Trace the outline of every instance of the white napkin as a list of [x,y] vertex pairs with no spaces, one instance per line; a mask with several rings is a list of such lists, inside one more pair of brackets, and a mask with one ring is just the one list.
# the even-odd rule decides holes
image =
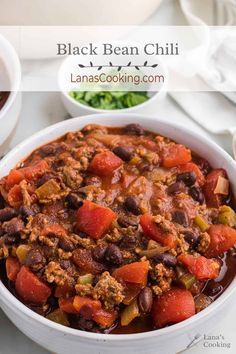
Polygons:
[[236,104],[236,30],[229,26],[236,25],[236,0],[180,0],[180,4],[183,12],[189,24],[193,26],[204,26],[206,31],[211,31],[207,26],[211,26],[216,25],[225,26],[225,30],[220,32],[219,38],[212,40],[209,49],[207,58],[204,66],[198,74],[212,90],[221,92],[224,96],[218,93],[208,92],[190,94],[192,93],[171,92],[171,95],[190,116],[207,129],[214,133],[226,132],[229,127],[236,126],[236,109],[234,104],[229,103],[229,99]]

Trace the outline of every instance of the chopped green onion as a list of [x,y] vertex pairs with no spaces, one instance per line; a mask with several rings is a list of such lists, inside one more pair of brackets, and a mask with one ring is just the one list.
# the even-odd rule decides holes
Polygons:
[[130,305],[126,306],[124,310],[122,311],[121,316],[121,326],[126,326],[134,320],[135,318],[140,316],[139,308],[138,306],[136,298]]
[[65,326],[69,326],[69,322],[67,318],[67,315],[62,311],[58,308],[46,316],[46,318],[52,321]]
[[38,197],[40,201],[43,200],[49,199],[50,197],[59,193],[61,189],[59,184],[53,179],[50,179],[38,188],[37,188],[35,192]]
[[123,91],[116,92],[102,91],[70,91],[69,96],[82,104],[98,109],[110,110],[121,109],[129,108],[143,103],[149,99],[147,92]]
[[204,232],[208,230],[210,226],[209,225],[200,215],[197,215],[194,220],[194,221],[198,227],[199,227],[202,232]]
[[185,273],[187,274],[183,274],[179,279],[179,283],[187,290],[191,288],[194,283],[195,283],[196,279],[194,275],[190,273]]
[[219,216],[219,222],[222,224],[227,225],[231,227],[234,227],[236,224],[236,215],[233,209],[228,206],[224,205],[225,206],[220,207]]
[[92,284],[94,277],[92,274],[84,274],[86,275],[79,276],[78,281],[77,280],[78,284],[84,285],[87,284]]
[[29,252],[32,248],[32,246],[25,244],[21,244],[23,245],[19,245],[16,250],[16,255],[18,259],[21,264],[24,264],[27,256]]
[[212,303],[212,300],[206,295],[202,293],[200,294],[196,297],[194,301],[195,301],[195,305],[196,313],[200,312],[201,311],[207,307]]

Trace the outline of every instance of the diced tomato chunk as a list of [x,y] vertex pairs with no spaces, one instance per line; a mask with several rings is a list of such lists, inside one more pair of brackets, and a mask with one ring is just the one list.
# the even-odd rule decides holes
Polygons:
[[223,169],[216,169],[212,171],[206,176],[206,178],[205,183],[203,187],[203,191],[205,196],[207,206],[209,207],[213,207],[218,208],[221,204],[222,206],[224,196],[217,194],[214,193],[217,183],[219,177],[222,177],[227,179],[227,175],[225,170]]
[[94,239],[100,239],[109,228],[111,224],[116,217],[116,213],[114,213],[111,209],[103,207],[89,201],[85,201],[82,207],[79,208],[77,212],[77,226],[80,231],[84,232]]
[[77,250],[73,251],[72,258],[73,262],[82,270],[88,273],[97,274],[99,274],[106,270],[104,265],[100,263],[95,261],[93,258],[90,250],[82,249],[75,249]]
[[66,282],[64,285],[58,285],[56,286],[54,296],[58,298],[68,298],[74,295],[75,295],[75,290],[74,286],[71,285]]
[[13,207],[18,207],[22,204],[23,198],[21,189],[19,185],[14,185],[10,190],[8,193],[8,197],[7,195],[9,205]]
[[73,305],[77,312],[79,313],[82,309],[84,306],[88,306],[92,311],[92,313],[94,313],[98,310],[100,310],[102,306],[101,307],[101,303],[99,300],[95,300],[91,298],[83,296],[75,296],[74,298]]
[[11,189],[14,185],[19,184],[24,178],[24,172],[23,174],[22,169],[14,169],[10,171],[10,172],[6,178],[6,186],[7,190]]
[[33,273],[26,267],[22,266],[18,274],[17,275],[15,286],[17,294],[26,302],[41,305],[45,303],[50,295],[51,295],[51,290],[49,286],[42,281]]
[[48,225],[44,227],[42,231],[42,235],[53,235],[59,238],[62,237],[66,237],[67,235],[67,233],[64,227],[58,224],[53,224],[55,225]]
[[100,309],[96,311],[93,316],[93,320],[99,324],[103,327],[108,327],[112,326],[115,321],[117,317],[117,312],[115,311],[107,311],[103,309]]
[[197,279],[201,281],[205,281],[210,279],[214,279],[218,277],[220,269],[220,263],[213,259],[209,259],[203,256],[196,256],[185,254],[187,255],[181,255],[178,257],[178,261],[180,261],[187,268],[189,272],[193,274]]
[[17,274],[19,273],[21,267],[20,263],[16,257],[13,257],[9,256],[6,260],[6,268],[7,278],[11,281],[16,281]]
[[119,281],[122,281],[126,283],[137,284],[141,286],[139,287],[144,287],[147,283],[147,279],[149,267],[149,261],[144,261],[142,262],[135,262],[122,266],[114,271],[112,275],[114,277]]
[[49,166],[45,160],[44,160],[37,162],[35,165],[27,167],[16,169],[12,169],[6,178],[6,189],[8,190],[17,185],[24,179],[31,181],[32,180],[43,175],[48,169]]
[[226,225],[218,224],[216,225],[211,225],[207,232],[210,236],[210,244],[208,248],[205,253],[206,258],[207,257],[216,257],[230,249],[232,247],[236,244],[236,230]]
[[122,160],[112,152],[111,151],[107,151],[105,152],[99,153],[95,155],[91,162],[89,166],[89,171],[90,171],[99,176],[104,177],[110,175],[118,168],[122,165]]
[[179,289],[175,288],[177,289],[172,289],[165,293],[160,297],[155,299],[152,310],[152,314],[154,323],[157,328],[161,328],[168,324],[177,323],[187,319],[195,314],[195,306],[193,296],[189,290]]
[[158,242],[165,246],[167,246],[171,248],[175,248],[176,246],[176,239],[174,235],[170,233],[164,232],[154,221],[152,216],[148,214],[145,214],[140,217],[140,223],[144,232],[145,236]]
[[49,167],[47,162],[44,160],[38,161],[35,165],[27,167],[24,167],[22,170],[24,174],[25,179],[29,180],[30,181],[35,179],[41,176],[47,171]]
[[67,313],[72,314],[79,314],[79,313],[87,319],[92,319],[99,324],[104,327],[109,327],[113,324],[117,317],[117,311],[107,311],[102,309],[102,305],[99,300],[95,300],[89,297],[81,296],[71,297],[66,299],[61,297],[58,302],[59,302],[59,306],[61,310]]
[[199,167],[194,163],[192,162],[188,162],[188,163],[181,165],[177,167],[179,173],[190,172],[194,172],[196,176],[197,181],[200,186],[203,186],[205,182],[205,178]]
[[135,175],[129,174],[126,172],[125,172],[121,174],[121,178],[120,181],[122,185],[123,188],[125,189],[129,187],[129,185],[138,177]]
[[58,302],[59,306],[60,309],[65,312],[71,314],[78,314],[78,312],[75,308],[73,304],[74,302],[74,297],[69,297],[71,298],[59,298]]
[[162,162],[163,166],[169,168],[185,164],[191,161],[191,151],[184,146],[185,145],[178,144],[174,144],[164,148],[162,159]]

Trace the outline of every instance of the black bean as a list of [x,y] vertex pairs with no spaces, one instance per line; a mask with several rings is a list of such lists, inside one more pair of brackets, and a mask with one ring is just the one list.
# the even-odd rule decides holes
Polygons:
[[49,306],[50,310],[52,310],[58,308],[58,301],[56,297],[52,296],[50,296],[47,301],[47,303]]
[[130,226],[132,227],[136,227],[136,228],[138,227],[138,223],[137,220],[132,219],[131,217],[125,216],[120,216],[117,220],[118,223],[121,227],[126,228]]
[[105,260],[110,263],[115,265],[119,265],[121,264],[123,259],[122,254],[118,246],[114,245],[115,244],[110,244],[109,246],[108,244],[105,254]]
[[204,176],[206,176],[211,170],[210,164],[205,160],[201,158],[198,158],[198,159],[197,163],[200,169]]
[[87,234],[79,230],[79,229],[76,223],[73,225],[73,232],[78,235],[82,238],[86,238],[89,236]]
[[222,285],[217,283],[212,283],[214,284],[209,284],[209,286],[207,288],[207,294],[210,296],[215,296],[220,294],[224,289]]
[[2,224],[0,227],[0,237],[4,235],[4,229],[2,228]]
[[38,270],[44,266],[45,260],[42,253],[39,249],[35,248],[33,248],[27,253],[25,261],[25,265],[33,269]]
[[138,297],[138,301],[139,309],[141,312],[141,313],[146,314],[150,312],[152,308],[153,301],[153,297],[152,290],[148,287],[144,287],[146,288],[142,289]]
[[176,210],[172,212],[172,221],[179,224],[185,226],[183,227],[187,227],[189,223],[187,215],[184,211],[180,210]]
[[85,331],[92,331],[95,325],[94,321],[90,320],[86,320],[85,318],[81,316],[78,320],[76,326],[79,329],[81,329]]
[[199,236],[195,233],[191,231],[185,231],[183,232],[185,241],[188,242],[191,247],[194,248],[198,245],[198,242]]
[[113,153],[119,157],[124,161],[129,162],[132,157],[132,152],[130,148],[119,146],[118,146],[113,149]]
[[3,225],[3,229],[6,234],[11,235],[19,234],[24,228],[24,224],[22,220],[16,217],[8,221],[4,222]]
[[4,243],[7,245],[12,245],[20,241],[20,236],[19,234],[15,234],[13,235],[5,235],[4,238]]
[[194,185],[194,184],[196,181],[196,174],[193,172],[186,172],[184,173],[178,174],[176,180],[177,182],[181,182],[182,181],[186,186],[190,186]]
[[75,248],[74,244],[73,243],[73,242],[68,239],[64,238],[60,238],[59,241],[58,246],[64,250],[64,251],[68,252],[72,252]]
[[175,267],[177,263],[177,261],[176,257],[168,253],[163,253],[159,255],[154,258],[154,260],[158,262],[162,262],[165,265],[169,267]]
[[137,239],[134,235],[130,235],[126,234],[127,235],[124,235],[119,245],[121,248],[128,249],[134,249],[136,247],[137,243]]
[[126,197],[126,198],[124,202],[124,206],[126,210],[134,214],[135,215],[140,215],[141,212],[137,201],[135,197],[131,196],[130,196]]
[[5,205],[5,201],[1,194],[0,195],[0,209],[3,209]]
[[45,173],[42,177],[37,180],[37,185],[38,187],[44,184],[50,180],[53,179],[55,179],[55,175],[54,174],[49,172],[50,173]]
[[104,261],[105,257],[106,249],[107,251],[107,246],[105,245],[100,245],[98,246],[94,248],[93,248],[92,252],[92,256],[94,260],[100,262]]
[[39,315],[44,317],[46,317],[44,316],[48,314],[48,310],[46,306],[40,306],[34,305],[30,305],[30,309],[35,312]]
[[83,204],[83,200],[81,196],[75,193],[69,193],[66,197],[66,199],[65,199],[68,204],[68,207],[72,209],[76,209],[80,208]]
[[52,145],[44,145],[46,146],[42,146],[39,151],[41,156],[44,157],[50,155],[54,155],[56,152],[56,147]]
[[72,268],[73,266],[70,260],[67,260],[63,259],[61,260],[60,261],[60,265],[63,269],[68,270]]
[[29,216],[33,216],[38,212],[40,211],[35,209],[37,209],[37,206],[36,208],[28,206],[21,206],[19,210],[19,213],[22,218],[22,219],[26,221]]
[[18,212],[13,208],[7,207],[5,208],[0,210],[0,222],[2,222],[10,220],[18,215]]
[[80,311],[80,313],[81,317],[82,317],[86,320],[92,320],[93,316],[93,311],[92,307],[87,304],[88,305],[84,304],[86,305],[83,305]]
[[153,165],[148,162],[144,162],[146,161],[143,162],[138,165],[139,170],[143,172],[150,172],[154,169],[154,165]]
[[142,127],[138,124],[128,124],[126,127],[125,125],[124,132],[129,135],[133,135],[140,136],[144,134],[144,131]]
[[171,195],[173,194],[174,195],[185,191],[186,187],[184,186],[183,182],[176,182],[172,184],[167,187],[167,193]]
[[205,199],[204,196],[204,195],[200,187],[199,187],[194,186],[189,189],[189,194],[193,199],[197,201],[201,204],[203,204]]

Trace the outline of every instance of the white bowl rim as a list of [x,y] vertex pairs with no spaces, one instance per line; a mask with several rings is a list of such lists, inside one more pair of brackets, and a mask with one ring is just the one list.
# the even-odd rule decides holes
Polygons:
[[0,33],[0,42],[2,42],[9,52],[9,55],[13,58],[16,70],[16,77],[13,83],[11,83],[11,87],[9,96],[7,99],[6,103],[5,103],[0,111],[0,120],[3,118],[10,108],[16,97],[18,93],[20,87],[21,79],[21,68],[20,61],[16,52],[14,48],[10,42],[2,35]]
[[[105,109],[93,108],[95,107],[85,105],[76,100],[69,95],[69,92],[65,91],[61,91],[61,94],[73,104],[78,107],[89,110],[94,114],[99,113],[115,113],[113,112],[129,113],[136,109],[137,108],[142,108],[149,104],[150,103],[160,95],[164,90],[160,89],[162,90],[154,92],[152,96],[150,97],[144,102],[131,107],[118,109]],[[135,91],[138,92],[140,91]],[[149,92],[148,90],[147,93]]]
[[[30,309],[19,300],[6,288],[4,284],[0,280],[0,293],[2,296],[2,302],[6,301],[7,306],[12,306],[12,309],[20,311],[26,316],[37,322],[40,322],[42,325],[60,332],[64,335],[69,335],[88,340],[93,340],[99,342],[104,342],[127,341],[134,340],[139,341],[151,338],[155,336],[160,337],[168,336],[176,331],[187,329],[190,325],[194,326],[198,322],[215,311],[236,292],[236,277],[232,281],[222,294],[208,307],[202,311],[186,320],[162,329],[139,333],[125,334],[106,334],[86,332],[61,325],[49,320]],[[129,114],[128,117],[132,119],[147,121],[154,125],[160,123],[164,126],[179,130],[186,134],[190,135],[193,139],[197,139],[200,143],[208,145],[227,160],[233,167],[236,172],[236,163],[231,156],[215,143],[193,131],[179,124],[167,122],[163,119],[159,119],[153,116],[146,117],[142,114]],[[84,117],[77,117],[54,124],[36,133],[19,144],[4,157],[0,162],[0,170],[2,165],[6,165],[8,161],[14,158],[15,153],[29,145],[36,139],[56,131],[61,127],[65,128],[63,134],[65,134],[73,129],[66,129],[68,122],[74,122],[74,126],[78,121],[78,126],[81,126],[81,121]],[[85,119],[94,119],[106,117],[112,117],[111,113],[105,114],[96,114],[84,116]],[[114,118],[125,118],[127,115],[122,113],[113,113]],[[29,155],[34,149],[41,147],[40,145],[29,151]],[[118,126],[122,124],[119,119]],[[104,124],[98,121],[97,124]],[[60,134],[58,138],[62,135]]]

